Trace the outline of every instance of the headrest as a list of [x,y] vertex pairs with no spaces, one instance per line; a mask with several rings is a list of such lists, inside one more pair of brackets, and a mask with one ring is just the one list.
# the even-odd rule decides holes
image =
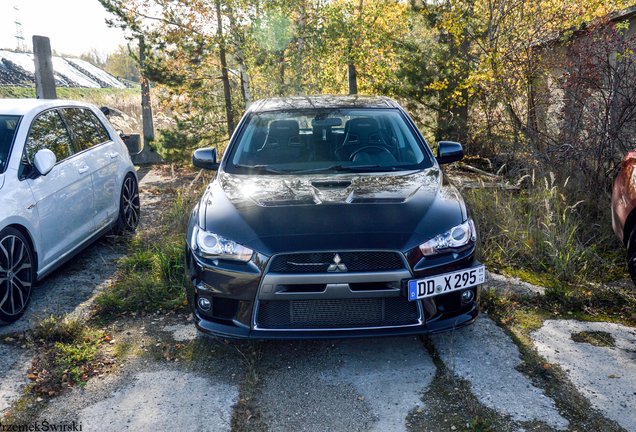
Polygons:
[[348,121],[348,132],[357,134],[361,133],[369,135],[380,131],[379,125],[376,119],[372,118],[356,118]]
[[270,123],[269,128],[269,134],[279,136],[294,136],[299,134],[299,123],[295,120],[278,120]]

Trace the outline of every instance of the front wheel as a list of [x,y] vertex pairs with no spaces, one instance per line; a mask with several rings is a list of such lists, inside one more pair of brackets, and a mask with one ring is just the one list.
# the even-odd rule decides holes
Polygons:
[[25,313],[31,298],[32,289],[35,279],[34,255],[30,245],[22,233],[10,227],[0,231],[0,322],[7,323],[15,322]]
[[140,216],[140,204],[139,191],[136,179],[132,174],[128,174],[124,180],[120,197],[119,215],[116,224],[115,231],[119,234],[134,232],[138,225]]

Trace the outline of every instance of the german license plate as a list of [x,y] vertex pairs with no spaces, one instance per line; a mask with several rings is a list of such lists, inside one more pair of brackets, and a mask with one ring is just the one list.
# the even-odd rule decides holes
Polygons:
[[434,276],[417,280],[410,280],[408,286],[408,297],[409,301],[413,301],[424,298],[431,297],[463,289],[481,284],[485,282],[485,265],[477,266],[462,270]]

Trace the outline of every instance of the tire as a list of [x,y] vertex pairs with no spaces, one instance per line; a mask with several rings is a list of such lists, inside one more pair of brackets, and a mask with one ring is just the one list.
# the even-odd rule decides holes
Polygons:
[[119,215],[114,230],[116,234],[124,234],[134,232],[138,226],[140,214],[140,203],[138,185],[136,179],[132,174],[128,174],[124,180],[120,196]]
[[0,232],[0,323],[11,323],[17,321],[25,312],[31,300],[31,295],[35,279],[35,266],[33,250],[24,235],[14,228],[8,227]]

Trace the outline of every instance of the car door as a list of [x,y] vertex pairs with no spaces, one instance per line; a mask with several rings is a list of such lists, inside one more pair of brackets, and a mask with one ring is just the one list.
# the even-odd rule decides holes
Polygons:
[[118,210],[118,205],[117,164],[120,158],[116,144],[110,138],[106,130],[99,120],[89,109],[79,108],[65,108],[60,111],[71,134],[76,151],[84,158],[86,165],[90,167],[93,186],[95,229],[100,229],[114,218]]
[[42,238],[41,261],[43,271],[52,263],[72,250],[82,242],[94,226],[93,192],[90,169],[81,155],[76,155],[68,131],[57,110],[49,110],[36,117],[31,125],[25,146],[24,158],[27,166],[31,166],[35,154],[38,150],[47,149],[52,150],[56,157],[56,165],[46,176],[36,176],[25,174],[23,180],[29,184],[36,202],[36,206],[39,217]]

